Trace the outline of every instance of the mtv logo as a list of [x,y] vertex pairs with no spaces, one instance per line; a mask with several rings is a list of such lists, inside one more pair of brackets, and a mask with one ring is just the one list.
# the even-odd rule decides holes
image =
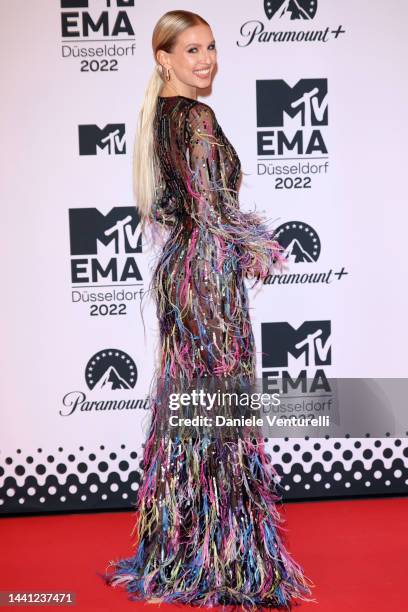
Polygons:
[[295,118],[299,120],[300,125],[306,127],[328,125],[328,103],[327,98],[328,86],[326,77],[321,79],[300,79],[294,87],[290,87],[283,79],[261,80],[256,80],[257,127],[285,127],[285,118]]
[[[89,0],[61,0],[61,9],[76,8],[89,8]],[[121,8],[132,7],[134,6],[134,0],[112,0],[113,7]],[[106,8],[111,8],[111,0],[106,0]],[[99,2],[94,4],[99,6]]]
[[287,322],[272,322],[262,323],[261,327],[262,349],[262,368],[287,368],[296,364],[303,367],[331,365],[331,321],[305,321],[298,329],[294,328]]
[[126,154],[125,131],[125,124],[108,124],[102,129],[92,124],[78,125],[79,143],[79,155],[95,155],[104,150],[108,155],[119,154]]
[[140,219],[136,207],[113,207],[105,216],[96,208],[69,208],[70,249],[72,256],[83,255],[92,255],[138,253],[142,252],[142,240]]
[[61,0],[61,7],[62,9],[75,8],[88,8],[88,4],[89,4],[88,0]]

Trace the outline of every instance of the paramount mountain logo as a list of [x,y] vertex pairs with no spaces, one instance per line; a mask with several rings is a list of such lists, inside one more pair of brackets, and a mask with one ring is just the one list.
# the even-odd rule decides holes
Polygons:
[[149,409],[149,396],[143,399],[134,397],[133,393],[138,377],[138,372],[135,362],[129,354],[122,350],[113,348],[107,348],[96,352],[89,360],[85,368],[85,379],[91,396],[88,400],[86,393],[82,391],[70,391],[63,398],[63,408],[58,412],[62,416],[70,416],[75,412],[116,412],[140,409],[145,410]]
[[93,390],[105,390],[114,391],[122,389],[130,389],[135,386],[137,379],[137,372],[136,365],[132,358],[126,353],[117,349],[105,349],[92,356],[86,367],[85,376],[88,387]]
[[290,221],[283,224],[276,229],[275,236],[279,243],[284,247],[287,259],[291,263],[309,263],[316,262],[319,257],[321,249],[320,239],[315,229],[306,223],[298,221]]
[[268,19],[271,19],[275,16],[279,18],[288,17],[292,20],[297,19],[312,19],[315,17],[317,9],[317,0],[264,0],[264,7],[265,13]]
[[316,264],[319,260],[321,252],[321,241],[318,233],[315,228],[303,221],[295,220],[290,220],[277,227],[273,235],[283,248],[289,267],[288,272],[268,275],[264,280],[264,285],[291,285],[296,284],[319,285],[323,284],[328,285],[347,277],[349,272],[341,265],[334,267],[316,269]]

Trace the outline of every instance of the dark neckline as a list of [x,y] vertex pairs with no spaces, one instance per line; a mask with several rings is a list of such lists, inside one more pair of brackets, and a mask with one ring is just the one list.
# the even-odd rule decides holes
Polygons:
[[184,98],[184,99],[196,102],[198,101],[197,99],[193,99],[182,95],[177,95],[173,96],[158,96],[159,99],[169,99],[180,98]]

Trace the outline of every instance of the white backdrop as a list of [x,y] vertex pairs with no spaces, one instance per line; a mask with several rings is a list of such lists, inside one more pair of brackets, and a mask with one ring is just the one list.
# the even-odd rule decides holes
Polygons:
[[[132,196],[131,161],[137,114],[145,86],[152,70],[151,32],[161,14],[176,7],[166,1],[40,0],[34,3],[1,0],[3,221],[2,380],[0,459],[0,512],[14,512],[123,507],[134,501],[140,474],[140,459],[148,415],[144,409],[157,346],[155,310],[146,293],[154,257],[140,240]],[[177,7],[199,12],[211,23],[217,43],[219,64],[211,95],[201,99],[212,106],[222,127],[239,154],[245,174],[240,195],[242,209],[257,209],[282,227],[281,240],[292,252],[290,274],[250,295],[260,377],[272,371],[313,376],[319,367],[330,377],[406,377],[407,307],[405,279],[406,245],[405,169],[407,86],[402,76],[408,49],[405,27],[408,10],[403,0],[391,0],[386,9],[378,0],[355,2],[290,2],[217,2],[178,2]],[[390,439],[278,439],[269,443],[288,498],[407,491],[407,442],[391,434]],[[314,342],[297,351],[289,343],[311,338],[317,329],[323,336],[323,353]],[[274,354],[274,363],[262,361],[262,353]],[[86,24],[100,20],[100,29],[94,32]],[[278,146],[295,138],[296,147]],[[310,140],[320,147],[307,151]]]

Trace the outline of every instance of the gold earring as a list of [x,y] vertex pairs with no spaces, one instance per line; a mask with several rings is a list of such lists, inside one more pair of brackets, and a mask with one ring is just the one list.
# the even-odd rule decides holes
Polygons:
[[166,75],[166,81],[170,81],[171,76],[170,74],[170,70],[168,69],[167,68]]

